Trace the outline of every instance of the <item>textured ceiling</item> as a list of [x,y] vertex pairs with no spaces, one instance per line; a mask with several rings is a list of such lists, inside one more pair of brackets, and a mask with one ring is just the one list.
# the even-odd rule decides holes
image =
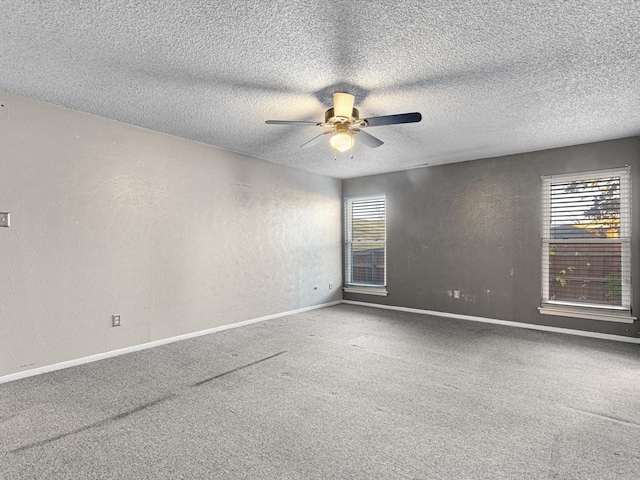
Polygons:
[[[309,1],[111,0],[107,2],[0,0],[0,91],[26,96],[315,172],[342,178],[399,170],[422,163],[439,164],[630,136],[640,134],[640,3],[636,0],[542,1]],[[318,127],[265,126],[266,119],[321,121],[335,90],[353,93],[362,117],[419,111],[424,115],[421,123],[373,127],[366,130],[386,143],[375,150],[357,143],[352,158],[340,153],[336,162],[327,142],[304,150],[297,147],[323,131]]]

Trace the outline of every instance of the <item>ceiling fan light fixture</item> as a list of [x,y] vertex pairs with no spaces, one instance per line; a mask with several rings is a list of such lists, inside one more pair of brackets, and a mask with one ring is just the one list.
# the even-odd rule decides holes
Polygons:
[[330,142],[331,147],[335,150],[339,152],[344,152],[352,148],[354,144],[354,138],[352,134],[344,132],[338,132],[331,137]]

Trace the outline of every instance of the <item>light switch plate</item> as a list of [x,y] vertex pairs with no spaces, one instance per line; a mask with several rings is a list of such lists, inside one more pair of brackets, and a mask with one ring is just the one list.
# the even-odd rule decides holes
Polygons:
[[9,227],[10,225],[10,214],[5,212],[0,212],[0,227]]

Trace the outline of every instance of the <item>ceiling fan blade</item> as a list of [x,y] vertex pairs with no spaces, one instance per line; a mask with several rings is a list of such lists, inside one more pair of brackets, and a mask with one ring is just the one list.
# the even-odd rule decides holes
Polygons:
[[421,114],[417,112],[412,112],[414,113],[410,113],[391,115],[374,117],[363,119],[366,127],[389,125],[396,124],[409,123],[420,122],[422,118]]
[[307,148],[313,146],[317,144],[322,140],[324,136],[332,132],[331,130],[322,133],[313,138],[300,146],[300,148]]
[[381,146],[384,142],[362,130],[355,130],[353,131],[357,131],[357,139],[367,146],[371,148],[375,148]]
[[321,122],[303,121],[296,121],[276,120],[269,120],[265,121],[266,124],[281,125],[300,125],[298,126],[306,125],[310,125],[319,126]]
[[351,118],[352,115],[355,97],[351,94],[339,92],[335,92],[333,95],[334,107],[334,116],[339,117]]

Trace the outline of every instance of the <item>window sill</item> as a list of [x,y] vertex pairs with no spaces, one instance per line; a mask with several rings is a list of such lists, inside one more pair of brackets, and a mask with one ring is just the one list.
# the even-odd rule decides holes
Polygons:
[[377,286],[355,285],[346,285],[343,289],[344,292],[351,293],[363,294],[383,296],[387,296],[388,292],[385,286]]
[[618,310],[601,307],[589,307],[566,304],[559,304],[543,303],[538,309],[540,314],[570,317],[606,321],[622,323],[633,323],[636,317],[631,316],[630,311],[622,309]]

